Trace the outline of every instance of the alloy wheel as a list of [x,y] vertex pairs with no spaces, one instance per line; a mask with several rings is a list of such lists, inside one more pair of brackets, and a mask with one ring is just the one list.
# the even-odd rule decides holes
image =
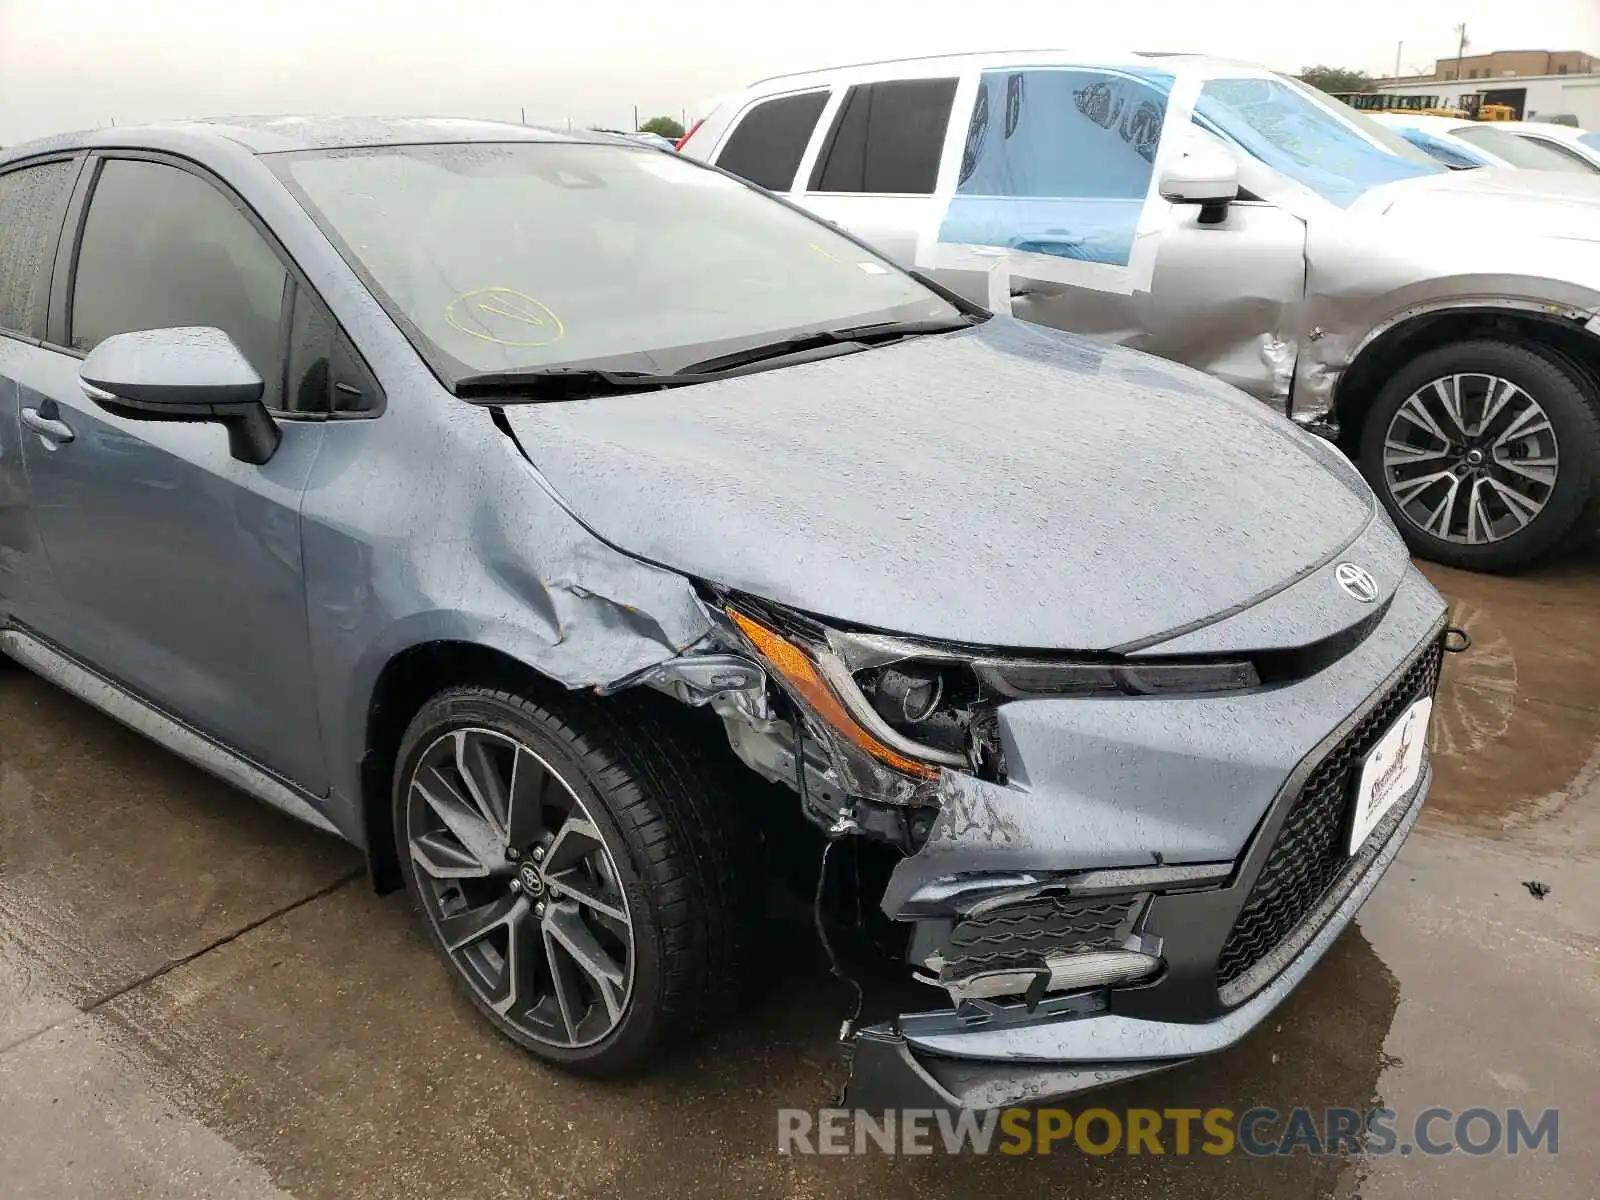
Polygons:
[[1469,546],[1497,542],[1520,532],[1544,510],[1554,490],[1559,468],[1559,451],[1554,427],[1540,402],[1512,381],[1492,374],[1462,373],[1436,378],[1416,390],[1399,406],[1385,433],[1382,459],[1386,484],[1397,508],[1420,530],[1442,540]]
[[585,803],[547,760],[510,736],[485,728],[464,728],[441,735],[418,758],[406,791],[407,842],[424,911],[449,959],[485,1003],[528,1039],[556,1048],[573,1049],[594,1045],[615,1030],[625,1015],[633,989],[634,929],[616,861]]

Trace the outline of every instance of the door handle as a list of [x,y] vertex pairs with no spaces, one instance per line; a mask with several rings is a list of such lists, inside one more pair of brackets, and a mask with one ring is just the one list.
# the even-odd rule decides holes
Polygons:
[[[37,408],[23,408],[21,412],[22,423],[50,442],[65,444],[74,440],[75,434],[70,425],[60,419],[51,416]],[[49,406],[51,411],[58,411],[53,403]]]
[[1036,253],[1065,258],[1077,257],[1074,252],[1083,246],[1087,238],[1080,236],[1047,236],[1026,238],[1019,241],[1015,247],[1019,251]]

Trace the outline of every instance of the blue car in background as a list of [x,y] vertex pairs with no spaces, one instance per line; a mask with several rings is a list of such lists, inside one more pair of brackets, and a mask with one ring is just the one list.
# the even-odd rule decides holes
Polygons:
[[1496,123],[1491,123],[1425,114],[1373,113],[1368,115],[1370,119],[1390,129],[1447,166],[1458,169],[1492,167],[1559,172],[1590,176],[1600,175],[1600,163],[1543,142],[1522,137]]

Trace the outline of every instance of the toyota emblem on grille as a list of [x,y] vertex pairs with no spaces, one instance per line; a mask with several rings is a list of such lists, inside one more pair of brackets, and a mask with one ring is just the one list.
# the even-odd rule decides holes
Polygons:
[[1335,578],[1340,587],[1353,598],[1364,603],[1371,603],[1377,599],[1379,590],[1376,581],[1367,570],[1351,562],[1340,562],[1335,569]]

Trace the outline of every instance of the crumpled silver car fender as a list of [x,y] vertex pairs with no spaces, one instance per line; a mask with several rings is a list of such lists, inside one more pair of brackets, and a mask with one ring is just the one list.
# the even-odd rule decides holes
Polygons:
[[1516,222],[1526,220],[1526,199],[1513,208],[1490,191],[1467,194],[1471,202],[1462,206],[1470,216],[1441,223],[1439,204],[1420,204],[1415,180],[1397,197],[1392,188],[1375,189],[1342,214],[1314,197],[1304,197],[1305,206],[1327,210],[1308,213],[1306,249],[1307,293],[1299,326],[1305,339],[1296,372],[1295,414],[1302,417],[1331,410],[1343,372],[1381,338],[1413,320],[1452,311],[1519,312],[1564,322],[1600,335],[1600,242],[1519,236]]

